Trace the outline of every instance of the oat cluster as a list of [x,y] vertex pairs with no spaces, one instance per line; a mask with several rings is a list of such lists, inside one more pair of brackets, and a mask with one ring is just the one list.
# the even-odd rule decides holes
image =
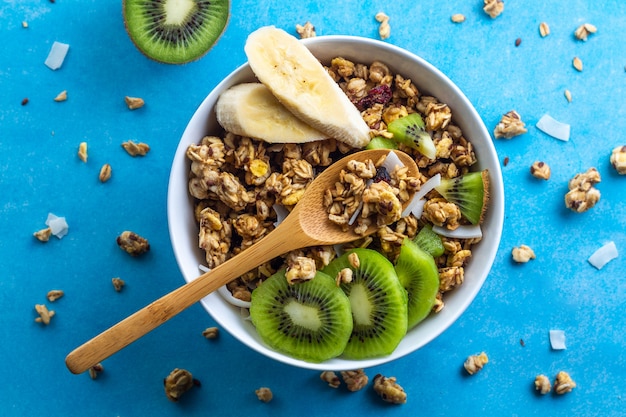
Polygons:
[[[371,136],[391,137],[386,125],[398,118],[417,111],[423,118],[436,146],[436,158],[432,160],[403,145],[399,149],[414,157],[420,172],[416,178],[406,177],[406,169],[389,174],[391,181],[363,188],[368,178],[377,174],[379,160],[371,163],[350,162],[334,189],[329,190],[328,207],[341,225],[353,210],[352,195],[360,193],[367,201],[365,212],[383,216],[371,218],[371,224],[376,224],[377,232],[346,245],[346,250],[355,247],[367,247],[377,250],[393,261],[405,237],[412,238],[425,223],[432,223],[452,228],[463,223],[458,206],[443,203],[436,190],[429,193],[422,217],[418,219],[411,215],[398,219],[398,202],[403,202],[407,193],[417,189],[434,175],[439,174],[444,178],[453,178],[467,173],[476,160],[473,147],[453,121],[451,108],[433,97],[421,93],[412,81],[392,72],[387,65],[378,60],[366,65],[336,56],[327,68],[329,74],[361,112],[363,118],[370,128]],[[334,162],[356,150],[333,139],[299,144],[272,144],[223,131],[222,135],[205,136],[200,143],[189,145],[186,154],[191,163],[188,190],[195,201],[194,212],[199,227],[198,244],[204,250],[207,267],[213,268],[245,250],[275,229],[277,220],[291,211],[316,175]],[[310,279],[336,256],[333,246],[318,246],[293,251],[257,267],[230,283],[228,287],[235,298],[250,302],[251,292],[263,280],[285,267],[291,283]],[[479,240],[443,238],[446,253],[436,259],[440,272],[442,284],[435,311],[443,309],[442,294],[463,283],[463,269],[471,254],[471,246]],[[352,278],[346,274],[339,279],[346,280]]]
[[476,373],[481,370],[488,361],[488,357],[485,352],[481,352],[480,354],[474,355],[469,356],[464,363],[464,367],[468,374],[472,375]]
[[527,133],[527,129],[525,127],[525,123],[521,120],[521,116],[513,109],[502,116],[501,120],[496,126],[494,130],[494,134],[495,138],[504,138],[509,139],[519,135]]
[[601,181],[600,175],[596,168],[589,168],[586,172],[577,174],[569,181],[568,186],[569,190],[565,196],[565,206],[575,212],[585,212],[594,206],[599,200],[601,195],[599,190],[594,186]]

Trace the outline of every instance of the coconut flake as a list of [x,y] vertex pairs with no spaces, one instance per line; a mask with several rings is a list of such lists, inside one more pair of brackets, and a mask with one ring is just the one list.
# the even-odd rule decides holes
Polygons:
[[436,233],[444,237],[464,239],[480,238],[482,237],[482,233],[480,225],[462,225],[453,230],[448,229],[444,227],[433,225],[432,230]]
[[55,236],[60,239],[64,237],[64,236],[68,234],[69,227],[66,221],[65,217],[59,217],[53,214],[54,213],[49,213],[47,218],[45,222],[46,226],[50,227],[51,233]]
[[616,246],[614,242],[610,241],[598,249],[588,258],[588,262],[593,266],[599,270],[605,265],[612,260],[618,257],[619,254]]
[[420,218],[426,201],[422,198],[427,194],[436,187],[440,185],[441,181],[441,175],[438,173],[425,182],[420,188],[414,195],[411,201],[402,213],[402,217],[406,217],[411,212],[416,218]]
[[395,151],[390,151],[383,162],[382,165],[389,173],[393,172],[398,166],[401,168],[405,166],[401,160],[398,156]]
[[274,223],[275,228],[276,227],[288,216],[289,212],[284,206],[277,204],[273,204],[273,208],[277,216],[277,219]]
[[44,63],[48,67],[53,70],[59,69],[62,65],[69,49],[69,44],[62,43],[55,41],[52,46],[48,55]]
[[565,335],[564,331],[560,330],[551,330],[549,331],[550,343],[553,350],[564,350],[566,349],[565,340]]
[[401,217],[405,217],[409,215],[409,214],[413,214],[417,219],[421,218],[421,217],[426,200],[424,199],[418,199],[414,197],[408,204],[406,208],[402,211]]
[[556,120],[547,114],[543,115],[537,123],[536,127],[545,133],[559,140],[568,141],[570,137],[570,125],[565,123],[560,122]]

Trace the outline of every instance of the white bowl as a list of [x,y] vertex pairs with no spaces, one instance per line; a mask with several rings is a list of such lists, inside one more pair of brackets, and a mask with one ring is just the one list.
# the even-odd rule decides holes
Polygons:
[[[365,360],[350,360],[337,358],[321,363],[311,363],[295,359],[268,348],[261,340],[250,321],[242,319],[240,309],[229,304],[217,293],[210,294],[201,301],[202,305],[220,325],[242,343],[268,357],[298,367],[321,370],[346,370],[370,367],[391,361],[413,352],[434,339],[452,324],[466,309],[481,288],[492,266],[501,237],[504,213],[504,194],[502,176],[498,158],[490,136],[479,115],[466,97],[452,81],[430,64],[412,53],[381,41],[351,36],[323,36],[302,40],[318,59],[325,63],[338,56],[357,62],[368,64],[375,60],[385,62],[392,71],[412,80],[420,91],[436,97],[452,109],[454,121],[474,146],[478,161],[474,168],[480,170],[488,168],[490,172],[490,201],[485,221],[482,225],[483,240],[473,248],[472,257],[465,271],[465,282],[458,288],[445,295],[445,308],[437,314],[433,314],[409,332],[391,355]],[[189,282],[200,274],[198,266],[205,263],[204,254],[198,247],[198,227],[194,219],[192,200],[188,193],[188,178],[190,165],[185,155],[188,146],[199,142],[205,135],[218,133],[219,129],[213,109],[220,94],[232,85],[256,80],[248,65],[244,64],[219,83],[201,104],[191,119],[183,134],[176,152],[171,170],[167,203],[169,230],[174,253],[185,280]]]

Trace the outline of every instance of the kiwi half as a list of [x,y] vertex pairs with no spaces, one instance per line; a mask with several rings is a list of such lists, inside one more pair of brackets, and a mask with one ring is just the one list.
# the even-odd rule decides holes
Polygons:
[[[332,261],[323,271],[332,277],[336,277],[339,272],[346,268],[350,268],[353,274],[351,282],[340,284],[341,289],[348,295],[354,323],[352,333],[342,356],[352,359],[362,359],[391,354],[405,335],[407,330],[407,294],[399,280],[392,263],[375,250],[359,248],[350,251]],[[358,258],[358,266],[353,265],[349,258],[350,254],[355,254]]]
[[350,302],[345,294],[336,284],[334,279],[319,271],[312,280],[291,285],[287,282],[284,269],[271,276],[252,292],[250,311],[251,320],[261,338],[269,347],[298,359],[311,362],[321,362],[340,355],[348,342],[353,328],[353,324],[350,307]]
[[420,152],[423,155],[430,159],[434,159],[436,155],[436,148],[430,134],[426,131],[424,122],[421,116],[417,113],[412,113],[408,115],[397,119],[388,124],[387,129],[393,135],[393,139]]
[[448,201],[458,205],[462,215],[471,223],[475,225],[481,223],[484,216],[489,198],[489,180],[488,169],[482,171],[467,173],[459,177],[448,179],[442,179],[440,185],[434,188]]
[[439,288],[439,276],[438,269],[432,255],[423,250],[414,242],[406,238],[401,245],[400,253],[397,259],[395,267],[398,277],[403,286],[407,290],[408,296],[408,328],[410,329],[427,317],[433,308]]
[[219,38],[225,29],[229,16],[230,4],[229,0],[123,0],[123,15],[126,29],[132,41],[141,52],[148,57],[158,62],[174,64],[181,64],[196,60],[206,54]]

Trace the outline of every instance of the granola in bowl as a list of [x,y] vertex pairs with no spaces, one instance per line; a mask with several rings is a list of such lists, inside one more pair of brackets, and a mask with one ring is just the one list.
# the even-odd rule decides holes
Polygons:
[[[416,56],[388,44],[367,39],[342,36],[314,37],[303,41],[327,68],[329,73],[360,111],[373,136],[389,137],[386,125],[409,112],[421,114],[436,146],[436,158],[430,159],[408,147],[400,145],[400,149],[414,156],[420,169],[420,175],[412,186],[418,189],[432,177],[455,178],[467,172],[488,169],[493,180],[489,213],[482,225],[483,238],[467,238],[443,237],[445,253],[436,259],[442,278],[442,285],[436,306],[437,313],[410,331],[395,352],[388,357],[360,361],[336,359],[320,364],[312,364],[286,357],[263,346],[250,323],[241,316],[240,308],[230,305],[218,294],[211,294],[203,300],[204,306],[223,327],[244,343],[270,357],[299,366],[317,369],[352,369],[368,367],[400,357],[424,345],[451,324],[467,306],[482,284],[495,255],[502,227],[502,186],[498,160],[483,124],[469,102],[445,76]],[[186,281],[199,276],[198,265],[216,266],[263,238],[297,202],[312,179],[329,164],[356,150],[333,139],[297,144],[271,144],[222,131],[216,121],[213,107],[220,93],[230,86],[255,80],[249,68],[245,64],[217,86],[200,107],[183,135],[172,170],[168,200],[168,213],[174,250]],[[407,215],[381,226],[377,232],[346,246],[374,248],[391,259],[396,257],[404,237],[412,238],[427,223],[454,229],[467,223],[452,207],[442,204],[436,192],[428,193],[422,216]],[[295,251],[258,267],[228,285],[230,294],[242,302],[248,301],[252,290],[264,279],[286,265],[302,275],[312,268],[322,268],[336,256],[336,247],[313,247]],[[371,96],[386,85],[392,93],[387,100]],[[360,175],[351,175],[346,182],[358,180]],[[362,171],[372,167],[354,167]]]

